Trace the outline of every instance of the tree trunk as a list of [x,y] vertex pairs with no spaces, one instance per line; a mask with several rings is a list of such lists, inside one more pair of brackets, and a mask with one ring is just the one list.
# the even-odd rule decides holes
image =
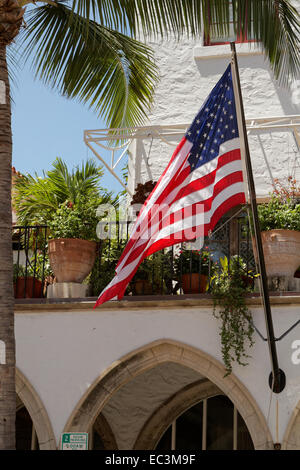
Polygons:
[[6,46],[0,43],[0,450],[15,449],[15,425],[16,403],[15,380],[15,353],[14,320],[13,275],[12,232],[12,217],[11,204],[12,152],[11,113],[9,83],[6,59]]

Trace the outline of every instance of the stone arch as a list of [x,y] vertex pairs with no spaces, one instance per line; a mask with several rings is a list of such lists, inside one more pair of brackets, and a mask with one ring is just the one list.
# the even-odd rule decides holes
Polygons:
[[56,443],[52,427],[46,410],[41,400],[31,384],[18,368],[16,371],[16,393],[26,408],[31,418],[38,438],[40,450],[56,450]]
[[105,417],[101,412],[98,417],[96,419],[93,425],[94,430],[98,433],[106,450],[118,450],[118,448],[115,436],[108,422]]
[[203,399],[212,397],[223,393],[216,385],[206,379],[202,379],[184,387],[172,396],[157,409],[153,413],[150,418],[146,422],[137,438],[134,446],[134,450],[150,450],[154,448],[166,430],[176,418]]
[[300,450],[300,401],[299,401],[293,412],[286,429],[282,443],[282,450]]
[[128,354],[115,362],[99,376],[89,388],[77,405],[65,426],[65,432],[88,431],[103,408],[112,395],[121,387],[138,375],[160,364],[167,362],[174,362],[190,368],[203,375],[220,389],[234,403],[246,424],[256,449],[272,449],[272,438],[264,417],[255,401],[249,392],[234,374],[225,377],[225,368],[221,363],[206,353],[194,347],[173,340],[161,339],[144,346]]

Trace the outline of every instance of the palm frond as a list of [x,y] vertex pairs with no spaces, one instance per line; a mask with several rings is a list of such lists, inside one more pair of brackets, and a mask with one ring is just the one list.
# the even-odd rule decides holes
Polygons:
[[166,36],[171,32],[179,38],[184,32],[194,37],[211,32],[222,38],[228,36],[231,8],[233,11],[233,20],[235,31],[252,38],[258,41],[274,72],[276,78],[283,82],[300,74],[300,50],[299,43],[300,21],[299,14],[291,0],[234,0],[230,2],[226,0],[72,0],[72,8],[84,16],[90,15],[102,24],[106,24],[113,29],[118,29],[135,37],[141,32],[145,35]]
[[300,19],[298,11],[294,8],[289,0],[235,0],[234,4],[234,22],[236,30],[239,24],[243,36],[251,37],[257,41],[257,45],[262,49],[270,64],[275,76],[281,83],[286,84],[289,79],[299,78],[300,68]]
[[98,166],[93,159],[89,159],[82,163],[81,167],[78,166],[70,172],[66,164],[59,156],[52,165],[52,169],[46,172],[46,177],[51,184],[59,202],[62,203],[68,200],[76,204],[78,197],[89,197],[89,195],[99,196],[101,188],[99,184],[100,179],[103,175],[102,168]]
[[30,14],[25,32],[26,58],[33,54],[33,65],[36,70],[36,75],[46,83],[56,88],[65,96],[71,98],[76,98],[80,101],[86,103],[104,117],[110,127],[133,126],[139,124],[145,119],[151,103],[156,77],[156,68],[153,62],[153,55],[151,49],[145,45],[121,33],[100,25],[90,20],[87,34],[85,19],[73,12],[63,4],[58,4],[56,8],[50,5],[35,8]]
[[20,58],[19,53],[15,44],[11,43],[7,48],[7,58],[8,72],[10,84],[10,94],[11,102],[14,103],[14,91],[18,86],[18,78],[20,70]]
[[89,199],[107,202],[114,201],[113,195],[100,186],[100,180],[103,175],[102,168],[92,159],[87,160],[70,171],[66,164],[59,156],[52,164],[52,168],[40,177],[36,174],[33,176],[29,174],[16,178],[13,190],[13,204],[16,210],[19,223],[24,224],[42,223],[46,224],[60,206],[68,201],[76,204],[79,200],[83,201]]
[[97,111],[106,121],[108,127],[130,127],[142,124],[146,117],[151,105],[157,74],[151,49],[134,39],[125,35],[125,31],[132,36],[136,36],[140,33],[165,36],[171,31],[179,38],[183,32],[189,32],[193,37],[213,33],[225,38],[229,31],[229,24],[232,20],[235,30],[243,35],[251,36],[263,50],[277,79],[285,84],[291,79],[298,78],[300,70],[300,46],[299,42],[300,22],[298,13],[289,0],[204,0],[56,0],[56,6],[48,4],[41,7],[35,7],[30,11],[27,29],[25,30],[26,56],[31,55],[36,73],[44,82],[58,89],[64,96],[77,99]]
[[57,196],[53,190],[53,188],[45,178],[41,178],[36,175],[32,176],[28,174],[18,178],[15,182],[12,195],[14,208],[15,207],[18,219],[18,223],[22,225],[40,223],[47,224],[48,215],[49,215],[58,208],[58,201]]
[[[300,29],[299,16],[297,11],[293,9],[289,2],[285,1],[278,1],[278,10],[273,12],[269,21],[270,30],[265,36],[261,35],[263,44],[276,77],[282,82],[287,82],[289,78],[299,78],[300,64],[300,57],[299,53],[300,49]],[[271,33],[273,27],[273,43]]]
[[166,35],[171,31],[179,36],[184,32],[196,34],[202,29],[201,18],[201,14],[202,0],[71,0],[72,10],[78,13],[85,18],[91,18],[103,25],[111,29],[117,30],[135,37],[142,31],[144,35]]

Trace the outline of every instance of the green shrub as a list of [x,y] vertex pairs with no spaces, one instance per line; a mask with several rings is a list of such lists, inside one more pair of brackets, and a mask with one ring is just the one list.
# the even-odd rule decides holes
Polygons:
[[280,196],[273,194],[269,202],[268,203],[260,204],[258,207],[258,213],[261,231],[268,231],[274,229],[286,229],[300,231],[300,204],[292,200],[287,199],[287,200],[283,202]]
[[179,252],[176,256],[175,254],[174,267],[175,274],[178,280],[181,274],[198,273],[208,275],[209,271],[210,257],[210,253],[204,250],[188,250],[184,249]]
[[81,197],[76,204],[71,203],[67,201],[61,205],[52,215],[48,224],[50,231],[50,238],[79,238],[87,240],[97,240],[96,231],[96,227],[99,220],[96,215],[96,211],[99,204],[99,200],[89,200]]

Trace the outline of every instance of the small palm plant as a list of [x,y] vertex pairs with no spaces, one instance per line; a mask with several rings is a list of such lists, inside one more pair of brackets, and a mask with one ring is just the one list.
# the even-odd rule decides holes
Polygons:
[[52,168],[40,177],[36,174],[33,176],[29,174],[16,177],[13,194],[13,204],[15,208],[19,224],[28,225],[40,224],[47,225],[54,215],[62,206],[67,204],[69,209],[85,200],[89,202],[93,200],[97,203],[115,202],[112,194],[101,187],[100,182],[103,172],[101,167],[97,165],[93,159],[89,159],[71,170],[69,170],[66,164],[61,158],[57,158],[52,164]]
[[63,159],[57,158],[53,164],[52,169],[42,175],[44,177],[21,176],[15,181],[13,200],[19,224],[29,225],[47,225],[49,240],[48,250],[51,266],[58,282],[80,282],[87,276],[93,265],[96,254],[96,244],[97,238],[96,229],[99,219],[97,213],[98,205],[117,202],[112,195],[103,189],[100,185],[100,180],[103,173],[101,168],[91,159],[69,171]]

